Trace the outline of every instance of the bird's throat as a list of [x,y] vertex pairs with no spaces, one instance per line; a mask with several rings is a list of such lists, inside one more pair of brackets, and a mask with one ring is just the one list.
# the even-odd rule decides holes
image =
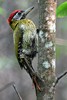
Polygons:
[[17,26],[19,22],[20,21],[12,21],[10,24],[11,27],[14,31]]

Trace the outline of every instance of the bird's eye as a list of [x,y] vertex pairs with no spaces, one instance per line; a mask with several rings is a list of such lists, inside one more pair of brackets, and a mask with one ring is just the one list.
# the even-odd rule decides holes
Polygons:
[[18,12],[18,15],[21,15],[21,12]]

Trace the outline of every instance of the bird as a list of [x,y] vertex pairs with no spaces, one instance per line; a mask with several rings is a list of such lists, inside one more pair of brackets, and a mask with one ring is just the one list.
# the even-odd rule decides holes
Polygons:
[[25,10],[15,10],[10,14],[8,18],[8,22],[13,31],[13,38],[15,51],[16,57],[20,66],[21,69],[24,68],[30,76],[33,81],[34,84],[36,89],[39,91],[40,91],[42,90],[41,85],[41,83],[43,83],[42,79],[40,77],[34,69],[32,63],[33,60],[36,56],[38,52],[38,36],[36,26],[33,21],[25,17],[35,8],[33,7],[32,7],[28,8],[28,9],[24,11]]

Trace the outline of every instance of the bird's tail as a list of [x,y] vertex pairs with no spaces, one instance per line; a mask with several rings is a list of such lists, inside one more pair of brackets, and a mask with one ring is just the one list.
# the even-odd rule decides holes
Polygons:
[[35,73],[33,77],[32,76],[33,82],[34,84],[36,89],[41,92],[44,91],[45,87],[45,84],[43,80]]
[[26,66],[27,66],[25,70],[27,71],[31,78],[35,86],[36,90],[43,91],[45,86],[44,82],[40,77],[35,71],[33,67],[32,68],[32,64],[29,64],[26,58],[25,60]]

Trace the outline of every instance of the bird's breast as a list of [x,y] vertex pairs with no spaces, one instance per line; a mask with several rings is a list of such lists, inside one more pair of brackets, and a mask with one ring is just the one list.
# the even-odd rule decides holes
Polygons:
[[36,33],[36,27],[34,23],[30,20],[28,19],[23,19],[25,20],[21,21],[21,26],[20,24],[21,31],[22,29],[24,33],[23,36],[23,48],[27,47],[28,45],[28,48],[31,44],[31,41],[35,38],[37,34]]
[[[34,23],[32,21],[28,20],[24,20],[22,21],[21,19],[21,21],[17,27],[14,33],[14,42],[16,53],[17,55],[18,48],[19,38],[22,36],[22,45],[21,43],[22,47],[22,50],[31,50],[32,42],[34,40],[35,40],[34,43],[35,41],[34,46],[35,44],[36,43],[37,45],[36,41],[37,43],[37,39],[38,37],[36,33],[36,27]],[[21,35],[22,33],[23,35]]]

